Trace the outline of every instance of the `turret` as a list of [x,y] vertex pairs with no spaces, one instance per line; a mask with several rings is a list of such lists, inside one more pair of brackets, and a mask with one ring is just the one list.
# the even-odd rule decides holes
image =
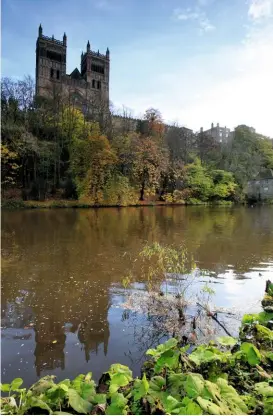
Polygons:
[[106,56],[109,60],[110,54],[110,52],[108,46],[106,52]]
[[87,46],[87,52],[90,52],[90,43],[88,39]]
[[63,40],[63,45],[66,46],[67,46],[67,37],[65,32],[64,31]]
[[38,33],[39,37],[43,36],[42,35],[42,27],[40,23]]

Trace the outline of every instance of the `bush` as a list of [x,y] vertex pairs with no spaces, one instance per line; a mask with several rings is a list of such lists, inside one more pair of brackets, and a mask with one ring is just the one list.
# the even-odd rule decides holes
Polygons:
[[11,210],[16,209],[21,209],[27,207],[22,199],[13,199],[15,200],[9,199],[11,200],[6,200],[2,201],[2,208],[5,209]]

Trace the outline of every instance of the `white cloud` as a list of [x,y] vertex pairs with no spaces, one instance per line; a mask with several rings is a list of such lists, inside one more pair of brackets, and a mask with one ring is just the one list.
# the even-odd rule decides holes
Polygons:
[[249,17],[254,20],[261,20],[267,18],[269,18],[273,16],[273,0],[250,0],[248,12]]
[[195,9],[188,8],[183,10],[184,9],[175,9],[173,13],[174,18],[179,21],[196,21],[198,24],[201,33],[204,32],[208,32],[214,30],[215,28],[209,20],[204,11],[200,10],[197,6]]

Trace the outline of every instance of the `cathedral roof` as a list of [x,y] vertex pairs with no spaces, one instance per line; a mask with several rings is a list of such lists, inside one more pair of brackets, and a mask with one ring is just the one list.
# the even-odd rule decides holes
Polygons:
[[71,78],[76,79],[82,79],[82,77],[79,70],[77,69],[79,68],[75,68],[70,75]]

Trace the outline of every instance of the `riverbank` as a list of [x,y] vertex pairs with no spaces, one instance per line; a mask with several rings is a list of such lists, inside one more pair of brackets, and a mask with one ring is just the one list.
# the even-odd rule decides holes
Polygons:
[[189,345],[185,345],[178,339],[173,338],[146,353],[151,359],[144,364],[142,371],[142,377],[133,379],[132,371],[126,366],[119,364],[112,364],[109,370],[102,375],[97,386],[92,379],[92,373],[80,374],[73,380],[66,379],[56,384],[53,376],[44,376],[28,390],[21,388],[23,380],[17,377],[9,384],[1,384],[1,390],[10,396],[1,398],[2,414],[38,414],[45,411],[49,414],[105,414],[109,415],[122,414],[218,414],[226,415],[249,414],[273,414],[273,374],[272,370],[273,354],[273,284],[267,280],[265,296],[262,301],[263,312],[256,314],[248,314],[243,317],[238,340],[231,337],[222,337],[205,345],[200,345],[189,353],[192,349]]
[[140,201],[136,204],[128,205],[109,205],[103,204],[97,205],[95,204],[77,200],[56,200],[34,201],[35,200],[24,201],[20,199],[11,199],[7,200],[2,200],[2,209],[12,210],[13,209],[43,209],[66,208],[91,208],[114,207],[130,207],[153,206],[188,206],[186,205],[194,206],[198,205],[207,206],[231,206],[235,203],[231,201],[225,201],[205,202],[195,199],[194,201],[184,202],[186,201],[180,202],[152,201]]

